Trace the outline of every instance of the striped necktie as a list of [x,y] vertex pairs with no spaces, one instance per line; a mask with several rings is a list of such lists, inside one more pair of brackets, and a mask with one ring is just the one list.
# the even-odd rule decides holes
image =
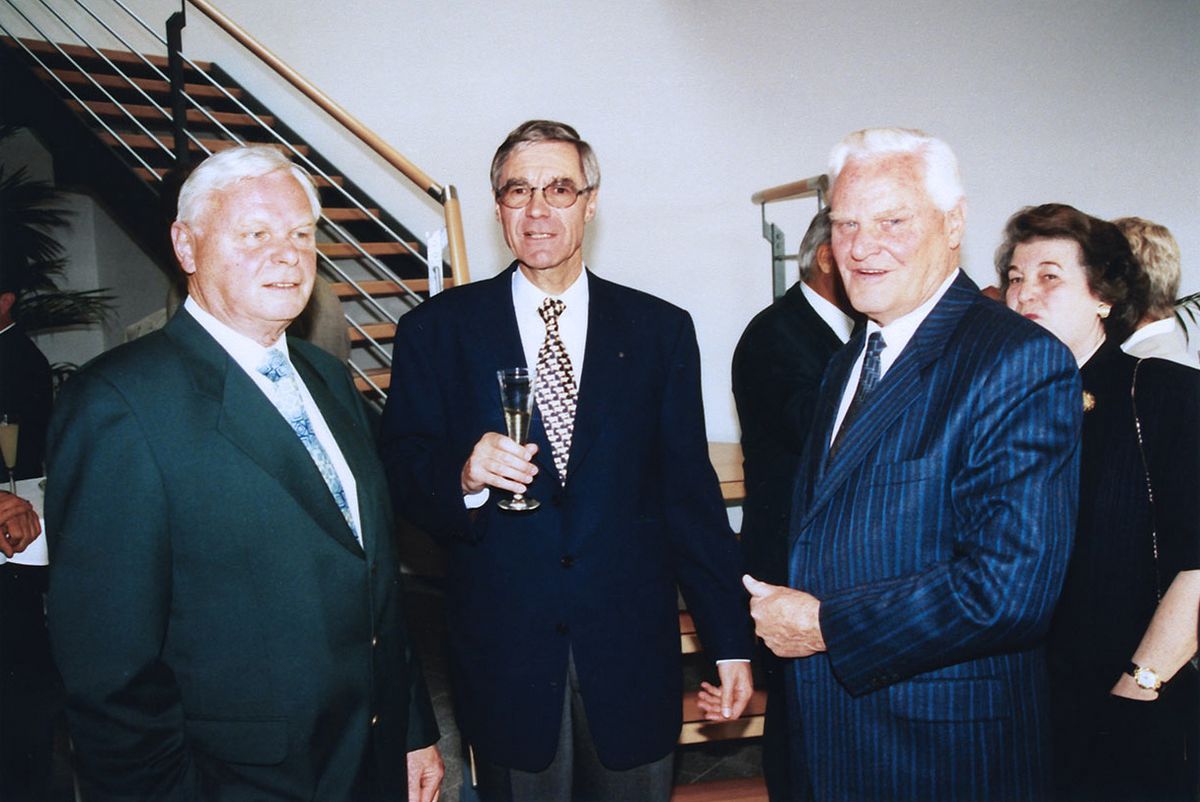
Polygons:
[[843,436],[879,382],[881,375],[881,352],[887,347],[880,331],[876,331],[869,335],[866,346],[864,359],[857,388],[830,449],[829,455],[831,459],[837,451]]

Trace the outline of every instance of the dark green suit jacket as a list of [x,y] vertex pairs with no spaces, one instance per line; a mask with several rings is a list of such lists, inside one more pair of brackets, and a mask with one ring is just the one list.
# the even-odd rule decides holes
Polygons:
[[303,342],[289,340],[292,361],[321,410],[356,478],[365,548],[359,546],[302,443],[257,386],[186,311],[179,312],[165,329],[107,353],[83,369],[63,390],[50,430],[46,511],[51,563],[49,619],[56,659],[67,687],[70,729],[89,799],[219,800],[284,799],[354,800],[370,798],[363,784],[366,773],[386,798],[405,798],[405,753],[437,740],[429,699],[403,627],[400,579],[389,496],[359,398],[342,364]]

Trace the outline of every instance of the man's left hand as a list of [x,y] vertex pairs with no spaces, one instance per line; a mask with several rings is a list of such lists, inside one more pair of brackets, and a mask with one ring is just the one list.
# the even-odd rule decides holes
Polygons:
[[716,664],[721,686],[715,687],[706,682],[702,682],[697,704],[708,721],[723,721],[737,719],[744,711],[753,694],[753,684],[751,663],[743,661],[730,661]]
[[746,574],[742,582],[751,595],[750,610],[756,626],[756,633],[773,653],[780,657],[805,657],[827,650],[820,630],[819,613],[820,601],[810,594],[791,588],[764,583]]
[[407,752],[408,802],[436,802],[439,796],[441,782],[444,775],[444,764],[436,745]]

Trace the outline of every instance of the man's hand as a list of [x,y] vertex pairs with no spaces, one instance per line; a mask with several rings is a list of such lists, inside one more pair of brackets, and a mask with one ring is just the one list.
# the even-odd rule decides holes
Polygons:
[[715,687],[706,682],[702,682],[698,700],[698,705],[708,721],[722,721],[736,719],[742,714],[753,693],[753,684],[751,666],[749,662],[730,661],[718,663],[717,668],[721,687]]
[[0,552],[10,559],[17,553],[24,551],[41,533],[41,526],[37,514],[29,502],[8,492],[0,491]]
[[762,582],[744,574],[742,582],[751,595],[750,610],[756,626],[756,633],[773,653],[781,657],[806,657],[816,653],[825,651],[826,647],[820,630],[819,613],[820,601],[810,594],[790,588]]
[[520,445],[504,435],[489,432],[484,435],[476,445],[461,472],[461,486],[464,495],[478,493],[486,487],[493,487],[523,494],[539,469],[531,461],[538,448],[537,444]]
[[408,752],[406,756],[408,787],[408,802],[436,802],[439,796],[441,782],[444,775],[444,763],[435,744],[428,747]]

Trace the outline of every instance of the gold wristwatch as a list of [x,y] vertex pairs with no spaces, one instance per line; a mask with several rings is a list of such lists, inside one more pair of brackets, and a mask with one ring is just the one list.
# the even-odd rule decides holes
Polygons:
[[1157,691],[1161,688],[1163,684],[1156,671],[1152,668],[1140,666],[1135,663],[1131,662],[1126,672],[1133,678],[1136,685],[1141,688],[1146,690]]

